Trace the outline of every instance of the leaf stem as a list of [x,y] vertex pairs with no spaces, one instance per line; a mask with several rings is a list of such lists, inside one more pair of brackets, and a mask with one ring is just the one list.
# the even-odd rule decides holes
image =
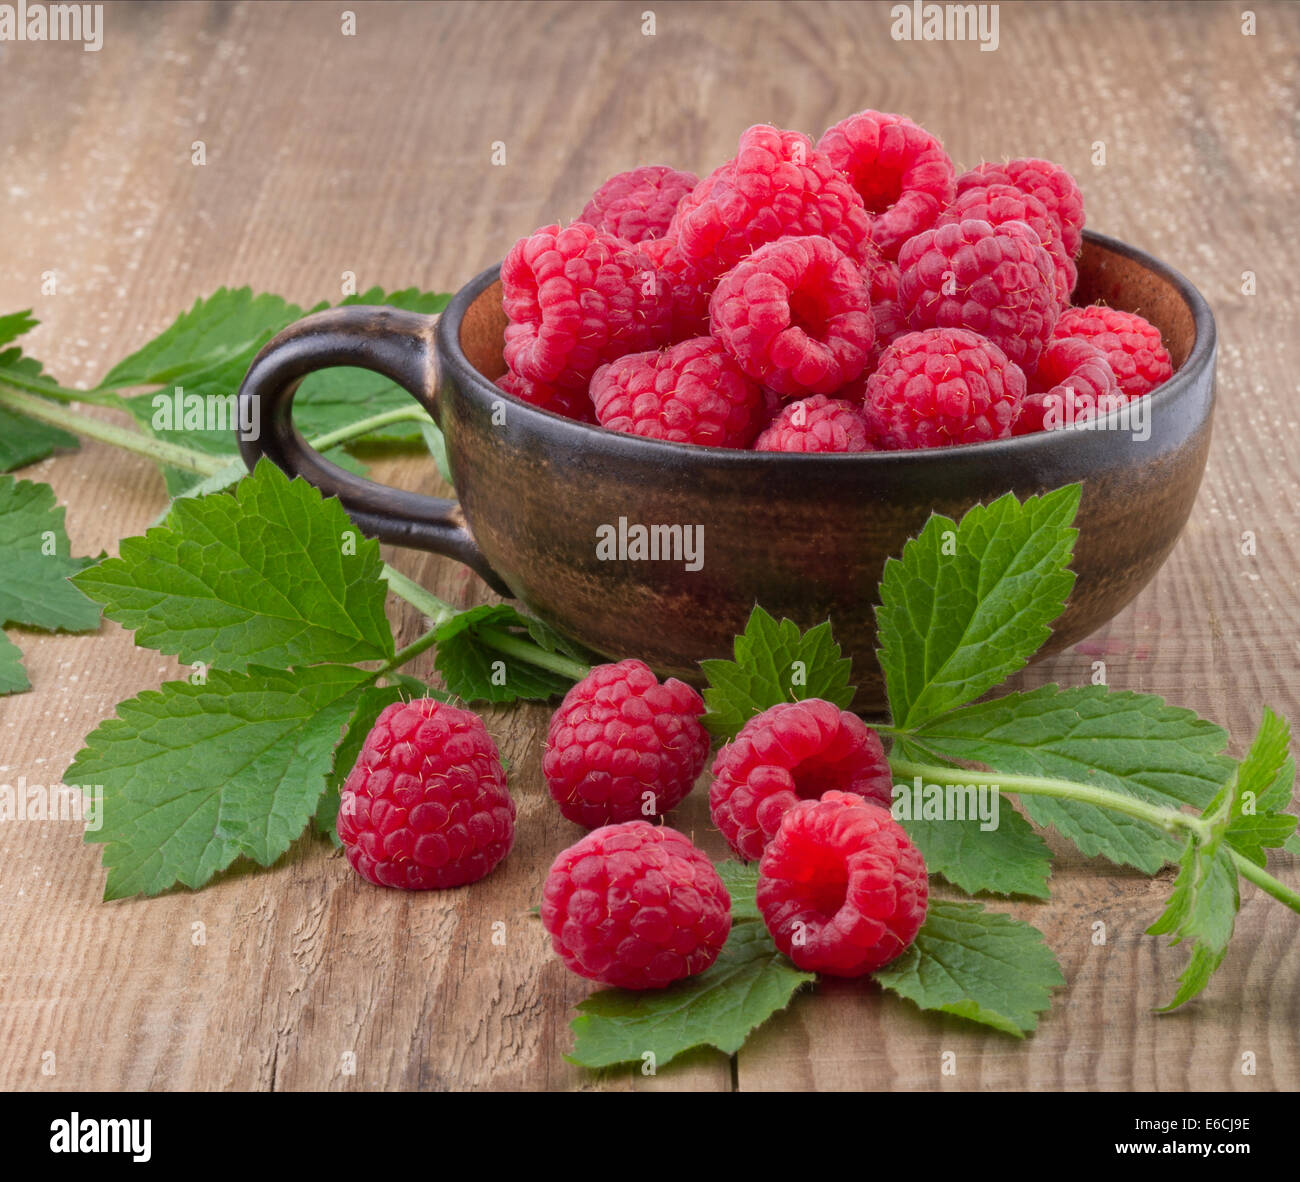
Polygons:
[[1288,887],[1237,851],[1232,849],[1231,855],[1239,873],[1268,894],[1294,911],[1300,914],[1300,894]]
[[31,376],[4,368],[0,373],[0,382],[13,388],[41,395],[47,399],[62,403],[80,403],[120,408],[123,400],[118,394],[107,390],[84,391],[65,388],[52,380],[37,376]]
[[382,577],[387,581],[392,592],[416,608],[433,622],[433,628],[438,628],[457,614],[457,609],[438,598],[419,584],[387,564],[382,569]]
[[484,644],[505,655],[514,656],[531,664],[577,681],[581,680],[591,672],[591,667],[562,654],[549,652],[533,642],[485,627],[478,629],[477,635]]
[[376,676],[381,676],[407,663],[415,657],[435,645],[438,628],[434,627],[409,644],[398,651],[376,671]]
[[409,421],[430,421],[427,412],[416,406],[395,409],[350,423],[310,440],[309,445],[318,451],[322,451],[353,438],[365,435],[383,426],[398,422]]

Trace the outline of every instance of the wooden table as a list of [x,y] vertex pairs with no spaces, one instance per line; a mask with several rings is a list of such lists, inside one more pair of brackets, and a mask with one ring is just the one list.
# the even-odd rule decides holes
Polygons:
[[[225,283],[278,292],[302,304],[338,297],[345,270],[366,285],[453,290],[537,224],[574,216],[601,179],[637,163],[662,160],[703,172],[732,153],[738,132],[761,119],[813,132],[865,105],[906,112],[940,135],[959,164],[1023,153],[1059,159],[1081,179],[1092,225],[1171,260],[1209,297],[1220,320],[1220,413],[1208,474],[1185,536],[1155,581],[1101,633],[1020,679],[1081,685],[1104,658],[1111,686],[1160,693],[1229,727],[1241,749],[1265,704],[1300,719],[1295,448],[1298,295],[1296,94],[1300,81],[1300,7],[1256,3],[1258,35],[1242,35],[1240,5],[1001,5],[999,44],[892,42],[887,5],[655,5],[656,35],[642,35],[644,3],[376,7],[356,3],[356,36],[340,35],[340,5],[106,5],[103,51],[26,42],[0,46],[1,311],[33,306],[42,322],[29,346],[65,384],[91,383],[196,299]],[[1300,1085],[1300,947],[1295,919],[1249,885],[1228,961],[1200,1001],[1171,1016],[1154,1016],[1186,954],[1144,935],[1170,885],[1060,851],[1050,903],[1007,906],[1045,931],[1070,984],[1036,1034],[1022,1042],[919,1011],[864,984],[828,984],[801,996],[734,1057],[695,1052],[646,1079],[630,1068],[589,1074],[564,1063],[570,1011],[588,985],[560,968],[530,910],[551,857],[579,834],[549,803],[539,771],[547,708],[489,709],[486,721],[508,759],[519,816],[517,845],[506,867],[472,890],[410,895],[368,887],[323,842],[303,839],[271,872],[234,871],[204,891],[105,904],[99,854],[72,823],[5,824],[0,838],[0,1087],[21,1089],[850,1088],[1290,1089]],[[0,702],[0,778],[56,781],[87,734],[120,700],[179,672],[108,622],[93,636],[20,635],[35,690]],[[95,553],[145,529],[166,503],[162,480],[149,462],[94,443],[22,473],[51,483],[66,506],[75,553]],[[386,557],[442,597],[465,606],[489,598],[483,583],[448,561],[401,551]],[[375,465],[384,480],[432,490],[436,478],[427,459],[404,457]],[[700,789],[675,819],[721,856]],[[392,602],[399,644],[421,629],[414,611]],[[940,1075],[940,1052],[956,1051],[956,1076]],[[206,166],[191,164],[193,141],[206,142]],[[1103,948],[1089,940],[1095,920],[1110,932]],[[490,942],[495,920],[507,923],[505,947]],[[506,166],[492,165],[493,141],[506,143]],[[1257,275],[1257,295],[1243,295],[1243,272]],[[433,675],[428,654],[411,671]]]

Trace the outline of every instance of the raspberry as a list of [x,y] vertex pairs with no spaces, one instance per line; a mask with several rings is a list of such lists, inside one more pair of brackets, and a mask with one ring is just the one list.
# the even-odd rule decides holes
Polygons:
[[969,219],[929,229],[906,242],[900,253],[900,302],[908,324],[915,330],[936,327],[969,329],[994,341],[1010,359],[1026,370],[1032,369],[1051,335],[1059,312],[1052,261],[1033,230],[1022,222],[1008,222],[996,228],[983,220]]
[[579,391],[586,389],[595,370],[603,363],[627,353],[656,347],[666,342],[671,328],[672,294],[645,254],[628,242],[581,222],[563,228],[551,224],[518,241],[506,256],[501,269],[503,306],[510,323],[506,326],[504,352],[507,368],[532,382]]
[[872,435],[881,449],[900,450],[984,441],[1010,435],[1027,390],[1024,372],[993,342],[965,329],[932,329],[903,335],[884,352],[879,365],[866,384],[864,411]]
[[1012,431],[1019,435],[1044,429],[1066,426],[1105,414],[1129,400],[1121,391],[1105,354],[1093,344],[1081,338],[1060,338],[1049,343],[1029,384],[1030,392],[1024,401]]
[[391,704],[379,714],[342,789],[337,828],[349,862],[360,875],[374,884],[413,890],[455,887],[482,879],[506,856],[513,842],[515,811],[496,746],[481,720],[471,712],[429,698]]
[[639,820],[603,827],[586,835],[554,860],[544,884],[540,915],[557,954],[571,971],[590,979],[625,989],[656,989],[709,968],[727,939],[731,923],[729,894],[709,859],[677,830]]
[[749,376],[780,395],[829,394],[860,374],[867,363],[875,331],[867,282],[858,266],[824,236],[785,237],[764,245],[721,278],[710,300],[710,330]]
[[842,120],[826,131],[817,146],[847,176],[872,216],[870,236],[886,257],[894,259],[905,240],[931,226],[955,193],[955,168],[938,139],[904,116],[866,110]]
[[968,188],[993,184],[1007,184],[1036,197],[1056,220],[1065,253],[1072,259],[1078,256],[1082,243],[1082,231],[1085,220],[1082,194],[1070,173],[1058,164],[1038,158],[1020,158],[1001,163],[986,162],[958,177],[956,181],[957,194],[961,196]]
[[1067,307],[1077,279],[1077,269],[1060,236],[1059,223],[1038,198],[1011,185],[991,184],[965,188],[940,216],[936,226],[972,218],[985,221],[996,227],[1010,221],[1024,222],[1034,230],[1053,263],[1056,298],[1061,308]]
[[720,277],[762,245],[787,235],[822,235],[857,262],[865,262],[869,251],[868,215],[852,186],[804,134],[759,124],[746,130],[740,138],[737,157],[713,171],[678,207],[666,236],[673,242],[663,257],[663,268],[671,280],[674,293],[674,337],[707,332],[709,296]]
[[642,166],[613,176],[598,189],[584,208],[579,220],[634,244],[662,238],[681,199],[693,190],[699,179],[692,173],[680,171],[661,165]]
[[604,366],[594,376],[590,390],[599,423],[607,429],[661,440],[731,448],[748,448],[763,423],[763,395],[760,387],[747,376],[720,343],[710,337],[691,338],[660,352],[631,354]]
[[1060,315],[1054,334],[1058,338],[1079,337],[1097,346],[1105,354],[1123,393],[1130,398],[1140,397],[1170,378],[1173,373],[1171,358],[1163,344],[1159,330],[1140,315],[1100,305],[1093,305],[1082,308],[1069,308]]
[[828,792],[818,801],[803,801],[789,810],[760,862],[756,902],[775,943],[800,969],[843,977],[858,977],[877,970],[898,957],[914,941],[924,921],[928,902],[928,879],[923,857],[887,809],[848,793]]
[[815,395],[810,398],[787,405],[765,429],[754,444],[754,450],[813,453],[818,452],[864,452],[874,450],[868,436],[866,423],[857,403]]
[[550,722],[542,766],[549,791],[566,818],[589,828],[665,813],[677,806],[690,790],[704,765],[710,741],[699,719],[705,708],[698,692],[674,678],[661,685],[651,670],[638,659],[618,663],[597,666],[568,692]]
[[888,804],[892,801],[892,776],[878,735],[854,715],[820,698],[779,704],[751,718],[732,741],[723,746],[713,762],[710,804],[712,819],[738,856],[750,861],[758,859],[781,823],[782,815],[800,800],[818,799],[830,789],[841,790]]
[[508,370],[496,383],[500,389],[535,406],[569,418],[588,423],[596,423],[594,407],[588,392],[534,382]]

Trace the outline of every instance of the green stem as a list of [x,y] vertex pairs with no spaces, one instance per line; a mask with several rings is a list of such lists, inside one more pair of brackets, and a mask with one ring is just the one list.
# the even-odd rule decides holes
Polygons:
[[309,441],[309,445],[316,450],[322,451],[353,438],[365,435],[383,426],[402,421],[426,421],[430,418],[424,410],[414,407],[395,409],[353,422]]
[[[205,476],[213,475],[228,462],[218,456],[212,456],[106,422],[53,403],[45,398],[14,390],[0,389],[0,404],[30,417],[180,469]],[[0,381],[10,382],[6,374]]]
[[376,672],[376,676],[380,676],[407,663],[415,657],[434,645],[436,641],[437,628],[434,627],[411,643],[399,650]]
[[531,664],[577,681],[581,680],[591,672],[591,667],[557,653],[552,653],[529,641],[488,628],[480,628],[477,633],[480,640],[489,647],[505,655],[514,656]]
[[0,381],[9,386],[41,395],[47,399],[62,403],[78,403],[107,406],[120,409],[123,399],[113,391],[82,391],[65,388],[48,379],[7,370],[0,371]]
[[1268,894],[1294,911],[1300,914],[1300,894],[1288,887],[1234,849],[1231,855],[1239,873]]
[[445,623],[457,614],[457,609],[438,598],[417,583],[385,563],[381,576],[387,581],[392,592],[416,608],[432,621],[435,629]]

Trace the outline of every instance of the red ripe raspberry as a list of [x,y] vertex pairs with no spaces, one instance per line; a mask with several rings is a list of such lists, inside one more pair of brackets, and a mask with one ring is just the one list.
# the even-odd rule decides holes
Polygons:
[[887,804],[892,803],[892,776],[878,735],[856,716],[820,698],[779,704],[751,718],[733,740],[720,749],[713,764],[710,803],[712,819],[739,857],[755,861],[779,827],[783,814],[800,800],[815,800],[831,789],[846,791]]
[[642,166],[613,176],[598,189],[581,213],[579,220],[633,243],[662,238],[680,201],[698,185],[699,178],[692,173],[680,171],[661,165]]
[[1062,313],[1054,333],[1057,338],[1079,337],[1095,345],[1104,352],[1123,393],[1131,398],[1140,397],[1170,378],[1173,373],[1172,361],[1156,327],[1139,315],[1097,304],[1081,308],[1069,308]]
[[787,235],[822,235],[857,262],[865,262],[868,249],[868,214],[850,184],[804,134],[759,124],[746,130],[740,138],[737,156],[702,181],[680,204],[666,236],[673,241],[662,262],[674,288],[674,336],[702,334],[707,331],[709,297],[718,279],[758,247]]
[[754,450],[812,453],[863,452],[875,450],[869,439],[866,422],[857,403],[817,395],[787,405],[760,435],[754,445]]
[[996,228],[984,221],[972,219],[928,229],[907,242],[900,253],[900,303],[911,328],[965,328],[989,338],[1023,369],[1032,369],[1050,337],[1059,314],[1052,261],[1033,230],[1022,222],[1008,222]]
[[599,423],[607,429],[661,440],[729,448],[747,448],[762,425],[764,398],[761,389],[740,368],[719,342],[710,337],[691,338],[660,352],[631,354],[604,366],[594,376],[590,389]]
[[337,828],[349,862],[362,877],[378,885],[411,889],[447,888],[472,883],[486,876],[507,854],[513,842],[515,811],[496,746],[481,720],[471,712],[431,699],[392,703],[380,713],[342,789]]
[[518,241],[506,256],[501,269],[503,306],[510,323],[506,326],[504,352],[507,368],[533,382],[575,390],[585,390],[598,366],[626,353],[657,347],[667,341],[671,329],[672,293],[644,253],[621,239],[581,222],[563,228],[551,224]]
[[973,187],[994,184],[1008,184],[1037,198],[1055,218],[1066,254],[1072,259],[1078,256],[1082,243],[1082,231],[1085,219],[1082,195],[1072,175],[1058,164],[1038,158],[1019,158],[1000,163],[987,162],[959,176],[955,182],[958,195]]
[[571,389],[531,381],[508,370],[496,383],[500,389],[537,407],[569,418],[588,423],[596,423],[594,407],[587,391]]
[[1093,344],[1081,338],[1061,338],[1049,343],[1029,384],[1030,392],[1022,404],[1021,412],[1013,428],[1015,435],[1027,434],[1047,428],[1056,429],[1105,415],[1129,400],[1121,391],[1105,354]]
[[923,857],[887,809],[848,793],[828,792],[820,800],[801,802],[789,810],[761,858],[756,903],[776,944],[800,969],[842,977],[858,977],[877,970],[898,957],[914,941],[924,921],[928,904],[928,879]]
[[877,369],[867,381],[864,411],[872,436],[883,450],[901,450],[985,441],[1010,435],[1027,390],[1023,371],[993,342],[965,329],[932,329],[899,337],[885,352]]
[[954,166],[938,140],[905,116],[866,110],[842,120],[826,131],[817,146],[847,176],[871,215],[871,238],[887,258],[895,258],[904,241],[932,225],[941,211],[953,198],[955,190]]
[[940,216],[936,225],[958,222],[971,218],[985,221],[996,227],[1010,221],[1024,222],[1034,230],[1053,262],[1057,303],[1063,308],[1067,307],[1077,279],[1077,269],[1060,236],[1059,222],[1038,198],[1011,185],[991,184],[965,188]]
[[640,660],[598,666],[568,692],[550,722],[542,766],[549,791],[565,817],[588,828],[662,814],[676,807],[689,792],[702,769],[709,750],[709,738],[699,719],[705,707],[697,691],[673,678],[661,685],[651,670]]
[[749,376],[779,394],[830,393],[860,374],[867,363],[875,331],[867,282],[858,266],[824,236],[785,237],[764,245],[721,278],[710,300],[710,329]]
[[544,885],[540,913],[556,952],[570,970],[586,978],[625,989],[654,989],[703,971],[714,962],[730,931],[730,896],[710,860],[683,835],[670,827],[632,821],[597,829],[560,854],[553,862]]

